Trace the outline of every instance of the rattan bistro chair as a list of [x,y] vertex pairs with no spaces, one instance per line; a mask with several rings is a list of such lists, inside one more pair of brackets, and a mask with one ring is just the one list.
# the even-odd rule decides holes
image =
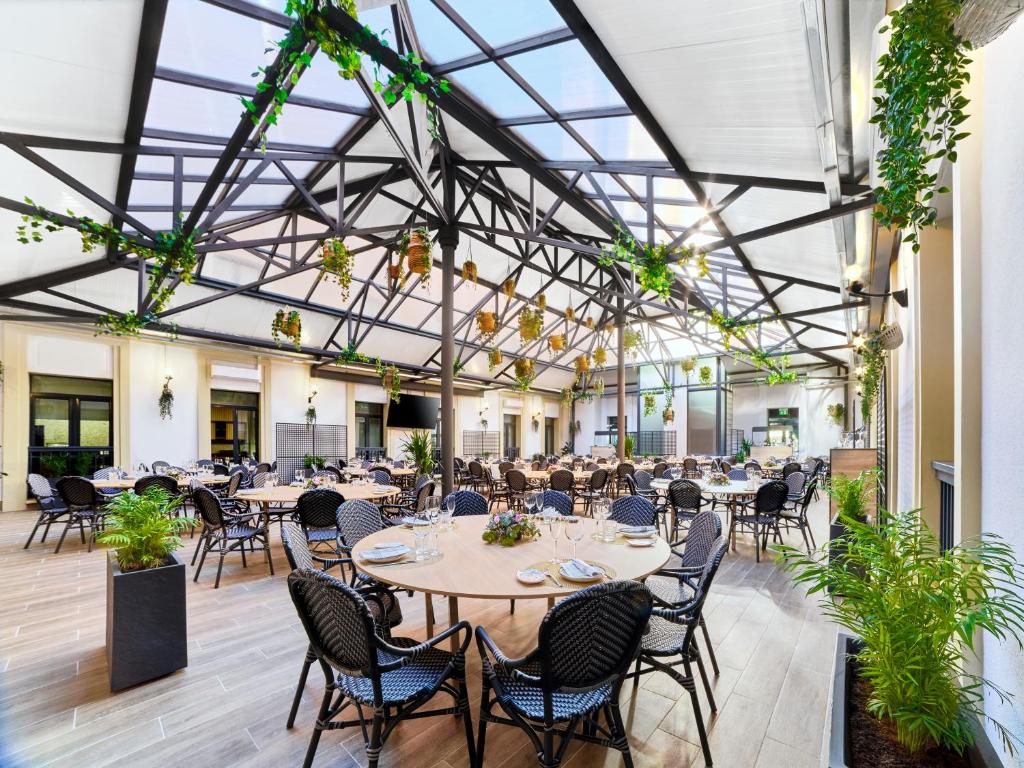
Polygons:
[[486,498],[477,492],[469,490],[454,491],[443,499],[443,505],[447,506],[449,499],[454,500],[454,506],[453,517],[467,516],[472,515],[485,515],[489,513],[488,502]]
[[[405,718],[456,714],[463,718],[469,755],[475,754],[472,726],[465,680],[465,653],[471,639],[471,626],[463,621],[425,642],[419,643],[413,639],[382,637],[371,610],[361,594],[341,581],[323,572],[303,569],[292,572],[288,578],[289,591],[313,651],[325,675],[325,690],[303,765],[311,767],[322,731],[358,726],[362,731],[369,768],[377,768],[382,747],[396,725]],[[453,697],[454,706],[423,711],[422,707],[440,691]],[[446,640],[461,635],[462,639],[455,653],[441,649]],[[345,721],[335,718],[352,705],[358,711],[358,719]]]
[[32,473],[26,476],[30,494],[36,501],[39,507],[39,514],[35,524],[25,544],[24,549],[29,547],[40,526],[45,526],[43,532],[40,543],[44,543],[49,532],[51,525],[70,513],[66,505],[59,496],[54,493],[54,489],[46,478],[38,474]]
[[806,486],[801,497],[795,500],[790,496],[791,507],[784,507],[780,514],[777,522],[780,527],[788,529],[798,528],[802,535],[809,555],[816,546],[812,531],[807,517],[808,509],[817,491],[817,478],[813,478]]
[[[87,548],[91,553],[91,545],[97,531],[101,529],[105,515],[104,500],[98,493],[90,480],[77,476],[68,476],[60,479],[57,483],[57,491],[68,512],[68,516],[54,552],[59,553],[69,530],[77,525],[83,543],[87,543]],[[87,524],[89,528],[88,539],[84,531]]]
[[331,489],[322,488],[305,491],[297,498],[295,518],[303,531],[310,546],[315,551],[326,548],[332,552],[339,533],[337,526],[337,512],[344,500],[341,494]]
[[[653,609],[648,630],[643,636],[634,674],[634,691],[636,690],[640,675],[658,671],[665,672],[689,692],[705,762],[710,767],[713,763],[700,704],[696,691],[696,681],[691,665],[696,663],[702,678],[708,702],[712,712],[718,711],[707,677],[700,651],[695,639],[704,603],[720,564],[728,548],[728,542],[720,536],[715,543],[690,596],[679,602],[666,602],[655,596]],[[682,673],[676,668],[681,665],[683,669]]]
[[656,521],[655,508],[651,501],[641,496],[629,495],[614,499],[610,510],[609,519],[619,524],[631,526],[654,526]]
[[674,540],[678,534],[679,524],[684,521],[688,523],[698,515],[705,501],[700,488],[693,480],[681,479],[670,482],[667,493],[669,514],[671,515],[670,530],[667,535],[670,540]]
[[274,572],[269,543],[269,530],[265,528],[257,515],[252,516],[250,524],[238,518],[231,518],[226,515],[217,496],[206,488],[196,488],[193,492],[194,503],[203,521],[203,528],[192,561],[195,565],[196,556],[203,550],[192,581],[197,582],[207,554],[212,550],[220,555],[214,589],[219,588],[224,558],[229,551],[240,551],[243,567],[247,567],[245,545],[249,544],[250,548],[254,549],[256,543],[261,543],[271,576]]
[[755,559],[759,563],[760,551],[767,548],[768,533],[773,533],[776,539],[781,542],[778,522],[788,497],[789,489],[785,482],[779,481],[770,481],[760,486],[753,500],[739,505],[732,517],[729,534],[735,547],[735,529],[752,529],[755,542]]
[[570,496],[566,493],[561,491],[548,489],[542,492],[542,508],[552,507],[557,510],[560,515],[569,516],[573,514],[573,502]]
[[[634,581],[613,581],[580,590],[550,609],[540,625],[537,647],[519,660],[505,656],[481,625],[476,628],[476,639],[483,666],[483,681],[476,760],[477,766],[483,763],[487,724],[516,725],[527,734],[543,768],[558,766],[573,738],[621,751],[627,767],[632,766],[627,736],[619,709],[619,692],[625,675],[636,654],[651,613],[652,597],[646,586]],[[502,714],[493,713],[496,705]]]

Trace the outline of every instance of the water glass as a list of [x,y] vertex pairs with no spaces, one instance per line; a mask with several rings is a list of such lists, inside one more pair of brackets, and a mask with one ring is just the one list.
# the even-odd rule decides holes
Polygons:
[[429,544],[428,540],[429,534],[426,526],[415,526],[414,530],[415,561],[424,561],[430,558]]
[[572,543],[572,559],[576,560],[577,554],[577,543],[582,540],[584,533],[582,522],[574,521],[563,525],[565,535]]
[[449,494],[444,501],[444,513],[446,517],[446,530],[452,530],[452,520],[455,510],[455,500],[453,494]]
[[430,544],[428,548],[428,554],[433,557],[439,556],[437,525],[439,520],[441,508],[441,498],[438,496],[431,496],[426,499],[424,509],[424,515],[430,524],[429,529],[429,536]]
[[564,523],[561,515],[557,514],[545,515],[545,522],[547,523],[553,542],[553,557],[549,562],[559,565],[562,561],[559,555],[558,543]]

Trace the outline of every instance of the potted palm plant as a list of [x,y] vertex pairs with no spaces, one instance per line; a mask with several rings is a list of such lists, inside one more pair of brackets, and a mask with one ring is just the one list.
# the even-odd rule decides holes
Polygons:
[[115,547],[108,557],[106,625],[106,650],[111,691],[116,691],[163,676],[187,666],[187,640],[184,565],[175,552],[181,546],[180,533],[196,523],[192,518],[175,516],[182,499],[169,495],[164,489],[151,487],[140,496],[131,491],[123,492],[110,503],[104,531],[97,537],[99,543]]
[[401,446],[404,454],[416,465],[420,474],[431,476],[434,470],[433,449],[431,433],[425,430],[413,430]]
[[[978,726],[980,717],[990,720],[1010,753],[1021,745],[1020,739],[982,711],[986,689],[1005,699],[1006,693],[967,669],[967,656],[976,654],[975,642],[983,630],[1001,641],[1012,641],[1022,646],[1024,607],[1022,570],[1010,545],[988,533],[943,551],[918,510],[893,515],[881,510],[876,521],[868,520],[857,509],[853,515],[840,510],[844,541],[839,556],[827,547],[809,555],[789,546],[776,547],[785,570],[796,572],[796,581],[818,594],[825,614],[854,634],[840,633],[835,662],[830,758],[831,768],[886,765],[931,766],[1001,766]],[[855,487],[844,501],[856,508]]]

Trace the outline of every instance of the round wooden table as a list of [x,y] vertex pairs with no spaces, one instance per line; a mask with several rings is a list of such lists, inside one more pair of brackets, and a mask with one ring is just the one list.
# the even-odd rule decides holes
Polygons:
[[[517,580],[517,571],[548,562],[554,553],[548,526],[538,522],[542,537],[510,547],[484,543],[481,537],[489,515],[455,517],[452,530],[438,533],[438,544],[441,557],[425,561],[405,561],[395,564],[372,564],[361,559],[360,554],[382,542],[402,542],[414,550],[413,529],[401,527],[387,528],[364,538],[353,549],[353,560],[359,570],[380,581],[399,588],[422,592],[426,595],[428,636],[433,636],[432,594],[448,596],[450,626],[458,622],[458,598],[503,600],[547,599],[551,605],[557,597],[565,597],[594,583],[578,584],[559,578],[560,585],[549,578],[540,584],[528,585]],[[577,543],[577,558],[613,569],[615,580],[644,578],[664,566],[671,554],[669,544],[661,537],[650,547],[630,547],[620,535],[614,543],[604,543],[591,537],[598,529],[596,520],[576,516],[574,525],[583,526],[583,539]],[[572,542],[563,535],[559,543],[559,553],[564,560],[571,552]]]
[[[255,489],[242,489],[233,497],[241,500],[260,504],[264,524],[269,532],[269,508],[272,503],[295,504],[301,494],[313,489],[292,485],[280,485]],[[400,493],[401,489],[395,486],[382,486],[371,484],[338,483],[332,488],[342,495],[345,500],[360,499],[375,501],[392,497]]]
[[[146,476],[141,475],[123,478],[109,479],[92,479],[91,481],[95,488],[105,488],[133,489],[137,481]],[[209,484],[221,484],[226,483],[230,480],[230,476],[219,475],[197,476],[187,476],[177,479],[179,487],[187,487],[192,479],[199,479],[204,485]]]

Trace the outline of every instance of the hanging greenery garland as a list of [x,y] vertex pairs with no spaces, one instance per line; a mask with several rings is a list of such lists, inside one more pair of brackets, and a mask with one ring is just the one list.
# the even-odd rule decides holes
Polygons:
[[399,370],[394,364],[385,364],[381,361],[377,359],[377,372],[381,380],[382,386],[390,401],[396,403],[400,402],[401,388],[401,382]]
[[872,409],[878,394],[885,363],[885,352],[879,341],[879,334],[887,327],[883,324],[878,331],[870,335],[859,352],[863,362],[864,372],[861,378],[861,413],[864,423],[870,421]]
[[174,399],[173,393],[169,386],[172,376],[166,375],[162,389],[158,400],[158,404],[161,420],[171,419]]
[[331,238],[324,241],[322,253],[321,275],[331,275],[341,288],[342,299],[347,301],[349,297],[354,257],[344,243],[341,238]]
[[779,384],[796,382],[798,378],[797,372],[787,370],[790,362],[789,355],[783,355],[779,360],[778,368],[769,372],[763,380],[769,387],[775,386]]
[[920,250],[919,233],[921,226],[934,226],[938,212],[929,202],[935,194],[949,193],[949,187],[934,188],[939,173],[928,173],[928,163],[943,158],[956,163],[958,142],[970,134],[957,129],[967,118],[964,108],[970,103],[961,91],[969,79],[967,53],[972,46],[956,34],[953,25],[962,8],[962,0],[909,0],[890,14],[890,23],[880,28],[880,33],[891,29],[888,51],[879,57],[875,87],[881,94],[874,97],[875,113],[869,122],[877,125],[883,146],[877,154],[877,171],[882,183],[875,189],[876,205],[872,216],[883,226],[903,230],[915,253]]

